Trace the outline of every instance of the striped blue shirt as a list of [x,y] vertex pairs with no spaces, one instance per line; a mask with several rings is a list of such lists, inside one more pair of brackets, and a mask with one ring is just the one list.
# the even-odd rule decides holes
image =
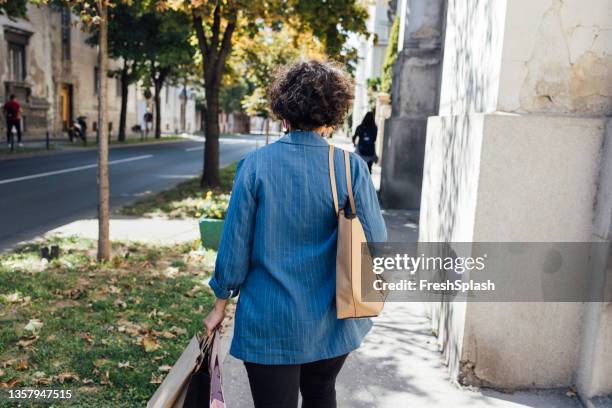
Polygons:
[[[209,283],[218,298],[227,298],[240,292],[235,318],[235,328],[230,353],[240,360],[262,364],[300,364],[338,356],[357,349],[372,324],[370,319],[337,320],[335,302],[335,270],[337,226],[328,171],[328,143],[315,132],[295,131],[286,135],[277,142],[250,153],[239,163],[223,231],[214,274]],[[382,242],[386,241],[386,231],[375,191],[365,162],[355,154],[349,154],[357,212],[369,242]],[[340,206],[348,200],[343,157],[341,150],[335,148],[335,168]]]

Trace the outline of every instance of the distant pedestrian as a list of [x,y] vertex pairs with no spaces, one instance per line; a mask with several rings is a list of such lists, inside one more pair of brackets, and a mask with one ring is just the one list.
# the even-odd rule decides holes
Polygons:
[[144,120],[145,128],[144,130],[145,138],[149,137],[148,136],[149,131],[152,127],[153,118],[153,114],[149,111],[147,111],[144,115]]
[[17,100],[15,95],[11,93],[9,100],[5,103],[3,107],[3,111],[5,114],[7,126],[7,144],[10,144],[12,135],[13,128],[15,128],[17,133],[18,141],[19,145],[21,145],[22,134],[21,131],[21,115],[22,111],[21,106]]
[[370,111],[366,113],[360,125],[356,129],[353,139],[353,145],[358,138],[358,141],[356,145],[358,154],[360,155],[367,164],[371,174],[373,163],[377,161],[377,158],[375,150],[375,144],[377,137],[377,127],[374,118],[374,113]]

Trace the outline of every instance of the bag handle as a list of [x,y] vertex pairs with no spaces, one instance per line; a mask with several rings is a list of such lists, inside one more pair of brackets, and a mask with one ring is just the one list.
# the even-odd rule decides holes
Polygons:
[[356,217],[356,209],[353,192],[352,185],[352,180],[350,166],[349,152],[344,149],[344,156],[345,168],[347,188],[349,201],[351,209],[351,215]]
[[[334,146],[330,144],[329,149],[329,153],[328,157],[329,167],[330,185],[331,185],[333,201],[335,213],[339,214],[339,209],[337,187],[335,175],[334,162]],[[348,196],[351,209],[351,214],[356,216],[356,209],[353,192],[352,185],[352,180],[350,166],[349,151],[344,151],[345,172],[346,176],[347,188]]]
[[337,188],[335,175],[334,162],[334,146],[330,144],[329,147],[328,164],[329,162],[329,174],[332,193],[335,214],[338,215],[339,211]]

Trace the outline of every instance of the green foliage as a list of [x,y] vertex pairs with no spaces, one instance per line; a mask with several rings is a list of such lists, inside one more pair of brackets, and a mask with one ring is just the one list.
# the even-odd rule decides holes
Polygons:
[[186,181],[169,190],[162,192],[133,204],[122,208],[121,213],[125,215],[147,216],[173,218],[199,218],[204,213],[213,218],[223,218],[227,207],[227,196],[231,191],[237,165],[233,164],[222,169],[220,173],[221,182],[219,187],[211,189],[205,192],[201,187],[197,178]]
[[228,84],[223,84],[220,90],[219,100],[220,106],[223,112],[228,114],[242,111],[243,109],[241,102],[248,91],[248,87],[245,81],[240,78]]
[[261,87],[256,87],[250,95],[245,96],[242,101],[242,106],[245,112],[250,116],[258,116],[266,118],[271,114],[268,101],[266,95],[265,88]]
[[396,16],[392,27],[389,40],[386,51],[385,59],[383,65],[383,71],[381,81],[381,92],[390,93],[392,88],[392,81],[393,75],[392,70],[398,54],[399,29],[400,27],[400,17]]
[[[158,246],[135,243],[113,243],[113,253],[120,254],[109,262],[99,263],[91,256],[95,251],[95,242],[79,238],[52,238],[39,244],[30,244],[16,251],[0,255],[0,366],[2,370],[0,386],[13,381],[16,387],[71,388],[75,395],[74,399],[62,401],[61,406],[80,407],[143,407],[194,334],[202,331],[201,317],[212,305],[214,297],[206,282],[214,266],[215,251],[198,249],[199,241],[171,246]],[[40,245],[58,244],[61,249],[60,258],[49,262],[42,261],[39,255]],[[15,406],[7,402],[0,406]]]
[[368,15],[367,9],[360,2],[343,0],[309,1],[292,0],[288,2],[287,11],[297,20],[296,27],[298,31],[308,30],[323,43],[326,52],[332,59],[346,63],[356,60],[356,50],[346,46],[350,33],[367,34],[366,22]]
[[10,19],[21,18],[25,18],[27,9],[26,10],[27,0],[0,0],[0,15],[7,15]]
[[375,78],[371,78],[367,79],[367,88],[368,102],[369,110],[374,111],[376,106],[376,96],[381,90],[381,80],[380,76]]

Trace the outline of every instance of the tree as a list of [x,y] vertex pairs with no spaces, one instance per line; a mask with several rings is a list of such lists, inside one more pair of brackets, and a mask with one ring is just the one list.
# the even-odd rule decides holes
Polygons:
[[110,199],[109,195],[110,189],[108,171],[108,80],[107,72],[108,66],[108,5],[106,0],[97,0],[98,14],[99,43],[98,64],[99,85],[98,96],[98,129],[99,133],[98,156],[98,226],[99,230],[98,239],[98,248],[97,259],[106,261],[110,259],[109,215]]
[[27,0],[0,0],[0,15],[6,15],[10,18],[8,19],[23,18],[26,16],[27,8]]
[[198,42],[199,50],[203,58],[203,74],[206,100],[205,121],[205,143],[203,173],[201,185],[219,186],[219,98],[222,79],[228,57],[231,52],[235,34],[242,38],[254,36],[266,26],[279,30],[284,23],[295,26],[298,32],[311,32],[323,45],[327,53],[336,59],[346,61],[355,54],[344,46],[350,32],[366,33],[365,21],[368,12],[354,0],[328,0],[324,2],[317,2],[293,0],[247,0],[183,1],[169,0],[162,3],[168,7],[174,7],[190,13]]
[[[121,68],[108,71],[110,75],[120,80],[121,89],[121,98],[118,140],[125,141],[126,133],[126,121],[129,86],[142,78],[145,60],[142,51],[147,41],[155,40],[148,37],[149,33],[141,16],[145,11],[143,2],[139,0],[128,2],[119,2],[109,10],[108,46],[110,58],[121,61]],[[86,41],[91,45],[98,45],[98,30],[95,29],[93,35]]]
[[141,52],[146,60],[146,67],[148,71],[149,81],[154,88],[155,122],[155,138],[161,138],[161,106],[160,99],[161,91],[166,81],[174,75],[180,76],[189,65],[193,65],[194,48],[190,42],[191,31],[189,18],[184,14],[171,9],[158,9],[149,11],[142,16],[142,23],[147,31],[146,35],[147,39]]
[[147,36],[147,31],[143,26],[141,16],[143,9],[143,4],[139,1],[132,1],[131,3],[119,2],[116,7],[112,8],[109,15],[108,44],[110,58],[123,61],[120,69],[112,70],[111,75],[119,79],[121,87],[121,100],[118,136],[118,141],[125,141],[126,133],[126,127],[127,105],[130,85],[141,79],[144,71],[144,60],[142,49],[147,40],[152,41]]
[[278,30],[266,29],[261,30],[252,38],[244,38],[237,43],[233,58],[238,62],[232,62],[242,74],[248,85],[249,91],[242,100],[242,107],[249,116],[257,116],[264,119],[263,125],[268,136],[269,119],[272,114],[270,108],[266,90],[275,69],[279,66],[284,65],[301,57],[316,58],[321,59],[325,58],[325,52],[321,43],[308,32],[297,32],[293,27],[285,26]]

